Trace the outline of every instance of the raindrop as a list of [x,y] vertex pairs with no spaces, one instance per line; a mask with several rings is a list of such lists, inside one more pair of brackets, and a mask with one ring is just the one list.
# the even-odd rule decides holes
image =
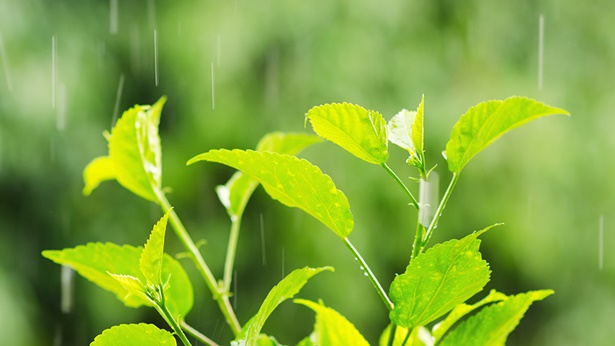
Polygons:
[[598,240],[599,245],[598,254],[598,262],[599,270],[602,271],[603,269],[603,265],[604,245],[603,241],[604,235],[604,220],[603,215],[599,215]]
[[439,177],[436,172],[431,172],[428,177],[427,182],[421,178],[419,188],[419,207],[420,205],[419,220],[420,224],[425,227],[429,226],[435,214],[438,203],[438,195]]
[[155,86],[158,86],[159,81],[158,74],[158,47],[157,30],[154,30],[154,57],[155,77]]
[[149,23],[151,27],[152,28],[156,28],[156,24],[155,5],[154,0],[148,0],[147,4],[147,8]]
[[7,57],[5,50],[4,44],[1,33],[0,35],[0,58],[2,59],[3,67],[4,72],[7,85],[9,91],[12,91],[12,80],[10,75],[8,58]]
[[366,276],[367,278],[368,274],[367,272],[366,272],[364,272],[364,276]]
[[117,34],[118,30],[118,0],[110,0],[110,33],[113,34]]
[[66,314],[71,313],[73,306],[73,297],[74,271],[70,267],[66,266],[62,266],[61,273],[61,311]]
[[262,261],[262,265],[265,266],[266,264],[266,250],[264,232],[264,221],[262,213],[260,215],[260,219],[261,239],[261,243]]
[[124,81],[124,74],[122,74],[119,81],[118,88],[116,94],[116,99],[115,101],[113,115],[112,119],[111,128],[113,128],[118,117],[120,102],[123,89]]
[[214,64],[215,63],[211,62],[211,84],[212,110],[216,109],[215,108],[215,89],[214,70]]
[[360,269],[361,271],[365,271],[365,268],[362,266],[360,266]]
[[540,15],[539,20],[538,45],[538,89],[542,91],[543,81],[543,68],[544,46],[544,15]]
[[52,69],[51,88],[52,93],[51,97],[52,101],[52,109],[55,109],[56,103],[56,69],[57,47],[57,40],[55,35],[52,35]]

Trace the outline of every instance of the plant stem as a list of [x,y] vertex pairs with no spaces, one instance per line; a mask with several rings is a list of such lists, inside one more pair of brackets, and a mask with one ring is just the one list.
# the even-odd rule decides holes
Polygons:
[[181,321],[180,324],[182,329],[183,329],[189,334],[193,337],[197,339],[200,343],[211,346],[219,346],[219,345],[189,325],[184,321]]
[[380,296],[388,310],[390,311],[393,309],[394,305],[373,273],[368,265],[362,257],[358,251],[352,244],[348,238],[344,238],[343,240],[346,245],[354,255],[357,260],[360,264],[362,271],[364,271],[365,275],[369,277],[370,280]]
[[418,253],[422,252],[423,248],[427,245],[434,231],[450,197],[459,178],[459,173],[453,173],[451,180],[444,195],[429,226],[426,231],[424,239],[422,240],[420,248]]
[[406,193],[409,197],[411,201],[411,204],[417,209],[419,209],[419,203],[404,183],[386,163],[381,164],[381,165],[395,180],[398,184]]
[[236,250],[238,241],[239,233],[241,222],[241,216],[233,216],[231,219],[232,221],[227,250],[227,253],[224,268],[223,282],[224,286],[224,290],[228,293],[230,290],[232,279],[232,274],[234,265],[234,261],[236,256]]
[[169,324],[173,330],[177,335],[185,346],[192,346],[181,328],[177,323],[175,319],[170,312],[167,307],[165,303],[164,294],[164,288],[160,287],[161,298],[162,297],[161,301],[156,301],[154,305],[156,309],[165,320]]
[[171,210],[171,206],[163,192],[159,192],[157,195],[159,202],[164,212],[170,211],[170,222],[174,229],[177,236],[182,244],[188,252],[190,257],[196,265],[197,269],[203,278],[206,284],[213,295],[213,299],[217,302],[220,309],[232,331],[235,336],[239,334],[241,327],[237,319],[233,309],[230,303],[228,294],[217,282],[211,271],[188,233],[174,210]]
[[[419,219],[417,219],[417,226],[414,240],[412,250],[412,254],[411,259],[416,257],[422,251],[423,245],[423,239],[425,232],[425,227],[421,224]],[[419,212],[420,214],[420,209]]]

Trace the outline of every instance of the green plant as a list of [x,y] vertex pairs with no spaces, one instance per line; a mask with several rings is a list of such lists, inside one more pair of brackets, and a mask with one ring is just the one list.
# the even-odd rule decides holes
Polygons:
[[[333,271],[331,267],[297,269],[289,274],[271,290],[255,316],[241,326],[229,301],[235,255],[243,212],[255,188],[260,184],[271,197],[290,207],[300,208],[318,220],[335,233],[358,261],[388,310],[391,322],[380,337],[380,345],[502,345],[532,303],[553,294],[551,290],[532,291],[510,296],[493,290],[476,304],[465,304],[467,300],[483,289],[490,277],[490,267],[480,254],[478,237],[493,226],[472,233],[459,240],[453,240],[427,247],[463,169],[474,156],[508,131],[536,118],[553,114],[569,114],[564,110],[548,106],[527,98],[512,97],[505,100],[483,102],[468,110],[454,126],[445,154],[452,177],[447,189],[435,210],[421,190],[419,200],[387,164],[389,141],[408,151],[407,165],[417,168],[421,189],[429,183],[430,172],[424,154],[423,128],[424,104],[423,99],[415,112],[403,110],[387,123],[380,113],[347,103],[317,106],[307,112],[306,117],[318,135],[273,133],[263,137],[255,150],[210,150],[191,159],[188,164],[201,161],[218,162],[238,170],[225,185],[219,186],[216,191],[232,222],[223,278],[217,281],[166,197],[161,184],[161,158],[158,125],[165,98],[150,106],[136,106],[125,112],[110,133],[104,134],[109,143],[109,156],[95,158],[84,170],[84,194],[88,195],[104,180],[115,180],[137,195],[158,204],[164,212],[143,248],[124,245],[93,243],[68,249],[44,251],[42,255],[57,263],[69,266],[99,286],[114,293],[127,307],[150,306],[157,310],[184,345],[191,345],[186,333],[205,345],[217,344],[187,324],[185,318],[193,306],[192,284],[179,263],[163,252],[166,226],[169,222],[210,290],[235,337],[234,345],[279,345],[275,338],[262,334],[261,330],[268,317],[280,303],[294,297],[311,277],[323,271]],[[404,273],[395,277],[388,292],[383,288],[365,260],[349,239],[354,223],[347,198],[317,166],[294,156],[308,146],[320,142],[322,138],[331,141],[362,160],[380,166],[394,179],[417,211],[415,235],[410,261]],[[308,307],[316,313],[315,331],[298,345],[368,345],[366,341],[350,322],[322,302],[294,299],[295,303]],[[94,340],[93,345],[176,345],[174,334],[153,325],[131,324],[108,328]]]

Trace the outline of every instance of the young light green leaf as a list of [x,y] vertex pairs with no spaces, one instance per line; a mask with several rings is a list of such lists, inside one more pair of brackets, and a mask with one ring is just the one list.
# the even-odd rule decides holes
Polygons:
[[424,149],[423,130],[424,96],[423,97],[416,112],[404,109],[395,115],[388,123],[388,136],[390,141],[403,149],[407,150],[412,157],[415,153],[422,153]]
[[468,345],[470,344],[479,346],[483,345],[496,346],[504,345],[508,336],[515,328],[531,304],[535,301],[539,301],[552,294],[553,290],[538,290],[512,296],[505,300],[484,308],[475,315],[462,322],[458,327],[445,336],[440,345],[444,346],[451,345]]
[[384,164],[388,159],[388,143],[386,127],[386,122],[380,113],[368,110],[360,106],[347,103],[334,103],[314,107],[307,112],[306,117],[310,121],[315,132],[320,136],[340,146],[360,159],[373,164]]
[[559,114],[570,115],[566,110],[549,106],[528,98],[514,96],[503,101],[497,100],[483,102],[469,109],[454,126],[449,141],[446,146],[446,154],[449,170],[454,173],[459,173],[475,155],[500,137],[505,133],[530,121],[545,116]]
[[142,324],[124,324],[112,327],[107,329],[97,336],[90,346],[133,346],[137,345],[142,346],[177,346],[176,341],[172,334],[166,330],[160,329],[154,325],[141,323]]
[[305,267],[304,268],[295,270],[289,274],[275,286],[271,290],[263,302],[256,315],[252,317],[249,321],[243,328],[241,332],[236,339],[235,344],[239,345],[256,346],[260,332],[267,319],[277,306],[286,300],[291,298],[298,293],[311,277],[325,270],[333,271],[332,267],[313,268]]
[[152,106],[137,105],[123,113],[122,117],[117,122],[108,138],[109,144],[109,156],[96,158],[85,168],[84,173],[85,186],[83,191],[84,195],[89,195],[102,181],[116,179],[122,186],[141,197],[151,201],[157,201],[157,194],[161,188],[161,162],[160,139],[158,133],[158,128],[161,111],[167,98],[163,97]]
[[470,305],[463,303],[456,306],[443,321],[435,325],[433,329],[433,336],[437,343],[442,337],[458,320],[472,311],[486,304],[504,300],[508,298],[505,294],[498,292],[495,290],[491,290],[488,296],[484,298],[480,301],[474,304]]
[[423,155],[424,149],[424,119],[423,121],[424,115],[424,95],[422,95],[422,98],[416,112],[416,116],[413,122],[412,129],[411,133],[412,141],[417,152]]
[[390,296],[395,308],[390,312],[390,320],[399,326],[410,329],[430,323],[479,292],[489,280],[490,274],[489,266],[483,259],[478,249],[481,241],[476,238],[493,226],[471,234],[459,240],[451,240],[434,246],[412,260],[405,273],[396,277],[390,287]]
[[416,152],[415,145],[412,138],[413,126],[417,113],[413,111],[410,111],[403,109],[391,119],[388,124],[388,138],[390,142],[408,151],[408,152],[411,157]]
[[156,304],[147,296],[146,292],[147,290],[144,284],[137,278],[133,276],[120,274],[108,273],[112,278],[119,282],[121,286],[125,288],[127,292],[127,296],[123,299],[134,296],[136,299],[140,300],[143,305],[152,307]]
[[[42,255],[56,263],[71,267],[84,277],[104,289],[113,293],[128,307],[138,307],[146,304],[139,298],[129,294],[125,287],[108,273],[127,275],[137,278],[142,282],[146,281],[139,267],[139,261],[143,248],[126,245],[121,246],[111,243],[88,243],[88,244],[62,250],[49,250],[43,251]],[[166,303],[173,315],[185,317],[191,309],[193,304],[193,291],[191,283],[185,271],[175,259],[165,254],[162,264],[162,277],[169,278],[168,288],[165,292]]]
[[165,213],[152,230],[149,238],[140,256],[139,263],[141,272],[145,278],[147,285],[154,284],[159,285],[163,285],[162,270],[162,263],[164,252],[164,245],[167,223],[170,210],[166,213]]
[[298,304],[304,305],[316,312],[316,320],[313,333],[310,337],[310,341],[317,345],[346,346],[344,345],[363,346],[369,346],[369,344],[361,334],[357,330],[354,325],[343,316],[336,311],[323,305],[308,300],[300,299],[295,299],[294,302]]
[[213,150],[196,156],[187,163],[191,164],[201,160],[221,163],[237,169],[259,181],[271,197],[290,207],[300,208],[320,221],[332,230],[335,234],[344,239],[351,233],[354,223],[346,196],[336,188],[330,177],[322,173],[319,168],[304,160],[288,155],[269,152],[263,152],[236,150],[230,150]]
[[[226,184],[217,186],[216,191],[220,200],[227,210],[227,212],[231,218],[241,216],[254,190],[258,185],[258,180],[252,178],[244,175],[240,172],[236,172]],[[274,132],[266,135],[260,140],[257,146],[257,151],[270,151],[282,154],[295,155],[310,145],[321,142],[323,140],[316,136],[306,134]]]

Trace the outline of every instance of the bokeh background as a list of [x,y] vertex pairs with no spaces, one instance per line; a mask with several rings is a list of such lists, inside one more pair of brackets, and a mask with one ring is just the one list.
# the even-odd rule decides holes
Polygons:
[[[112,182],[102,184],[90,197],[81,196],[83,167],[94,157],[107,153],[103,133],[124,110],[135,104],[149,104],[167,94],[161,127],[163,147],[163,184],[172,188],[169,198],[195,240],[206,239],[202,253],[220,278],[230,222],[213,189],[231,176],[231,169],[210,163],[184,167],[190,157],[213,148],[253,148],[261,136],[270,131],[303,131],[304,113],[315,104],[348,101],[379,111],[388,119],[402,108],[415,109],[424,93],[426,105],[425,127],[428,162],[438,165],[441,193],[450,178],[441,154],[455,121],[471,106],[483,100],[525,95],[571,111],[572,117],[555,116],[539,120],[509,134],[475,158],[464,171],[432,243],[463,235],[499,221],[506,224],[483,235],[482,251],[494,271],[489,286],[510,294],[533,289],[552,288],[557,294],[533,306],[509,340],[510,345],[609,345],[615,336],[615,235],[612,227],[615,214],[613,171],[615,89],[615,1],[528,1],[326,0],[304,1],[84,1],[0,0],[0,334],[5,345],[84,345],[111,325],[144,321],[161,323],[153,310],[124,308],[113,296],[41,257],[41,250],[76,246],[93,240],[142,245],[161,211]],[[299,296],[323,301],[346,316],[374,345],[387,320],[387,311],[345,247],[329,230],[298,210],[273,202],[259,187],[249,205],[244,220],[236,268],[236,310],[242,323],[255,313],[270,288],[292,269],[308,266],[334,265],[336,272],[321,274],[310,281]],[[351,237],[385,287],[407,266],[416,216],[402,192],[383,170],[360,161],[329,142],[307,149],[302,155],[321,167],[347,195],[357,224]],[[232,336],[189,261],[183,262],[194,282],[197,304],[186,320],[225,345]],[[263,329],[287,344],[294,344],[312,331],[313,313],[288,301],[274,313]],[[391,147],[390,165],[404,178],[415,173],[404,164],[404,152]],[[166,250],[174,255],[182,251],[171,232]],[[543,46],[539,49],[539,22],[543,16]]]

